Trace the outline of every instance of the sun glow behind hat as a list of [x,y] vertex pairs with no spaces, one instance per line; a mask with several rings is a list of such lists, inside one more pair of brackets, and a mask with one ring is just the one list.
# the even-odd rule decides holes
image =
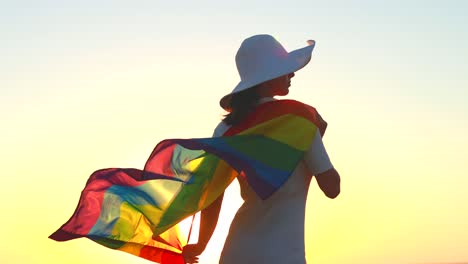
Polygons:
[[236,57],[236,64],[241,80],[230,94],[224,96],[220,101],[220,105],[224,110],[229,110],[232,95],[250,88],[264,82],[298,70],[304,67],[310,61],[315,42],[314,40],[307,40],[308,46],[293,51],[288,53],[285,49],[275,38],[270,35],[255,35],[244,40],[237,52]]

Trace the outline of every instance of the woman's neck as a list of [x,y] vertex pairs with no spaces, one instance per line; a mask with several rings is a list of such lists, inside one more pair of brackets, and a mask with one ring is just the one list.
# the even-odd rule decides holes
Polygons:
[[271,97],[262,97],[258,100],[258,104],[260,104],[276,100],[275,98]]

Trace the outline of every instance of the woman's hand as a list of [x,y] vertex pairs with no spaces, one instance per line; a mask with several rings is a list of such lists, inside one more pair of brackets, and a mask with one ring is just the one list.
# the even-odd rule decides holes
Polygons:
[[186,263],[198,263],[198,257],[204,250],[206,248],[198,244],[188,244],[183,248],[182,255],[183,256]]

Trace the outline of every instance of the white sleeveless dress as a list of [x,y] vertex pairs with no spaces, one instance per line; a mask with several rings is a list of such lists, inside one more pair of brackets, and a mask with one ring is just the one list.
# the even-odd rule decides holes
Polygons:
[[[250,187],[246,181],[238,177],[242,197],[244,202],[233,219],[219,262],[223,264],[260,264],[265,263],[272,264],[276,263],[280,264],[298,264],[305,263],[304,231],[305,208],[311,176],[333,168],[322,142],[320,134],[316,133],[314,140],[304,158],[284,185],[266,200],[262,200]],[[221,136],[230,128],[225,123],[221,122],[215,130],[214,136]],[[272,98],[262,98],[260,103],[275,100]]]

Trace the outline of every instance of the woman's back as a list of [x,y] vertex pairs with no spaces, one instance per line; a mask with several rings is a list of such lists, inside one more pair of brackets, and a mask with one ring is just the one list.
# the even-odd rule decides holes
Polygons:
[[[220,259],[220,263],[305,263],[304,230],[305,209],[310,180],[313,174],[331,169],[332,165],[325,150],[319,133],[317,133],[308,152],[288,179],[285,184],[266,200],[261,199],[251,188],[243,176],[237,178],[240,185],[241,195],[244,201],[234,218]],[[215,128],[214,137],[221,136],[231,127],[222,122]],[[260,98],[260,104],[276,100],[271,98]]]
[[262,201],[243,178],[238,177],[244,202],[234,218],[219,262],[221,263],[305,263],[304,234],[305,207],[310,179],[305,163],[301,162],[294,172],[283,186],[267,199]]

